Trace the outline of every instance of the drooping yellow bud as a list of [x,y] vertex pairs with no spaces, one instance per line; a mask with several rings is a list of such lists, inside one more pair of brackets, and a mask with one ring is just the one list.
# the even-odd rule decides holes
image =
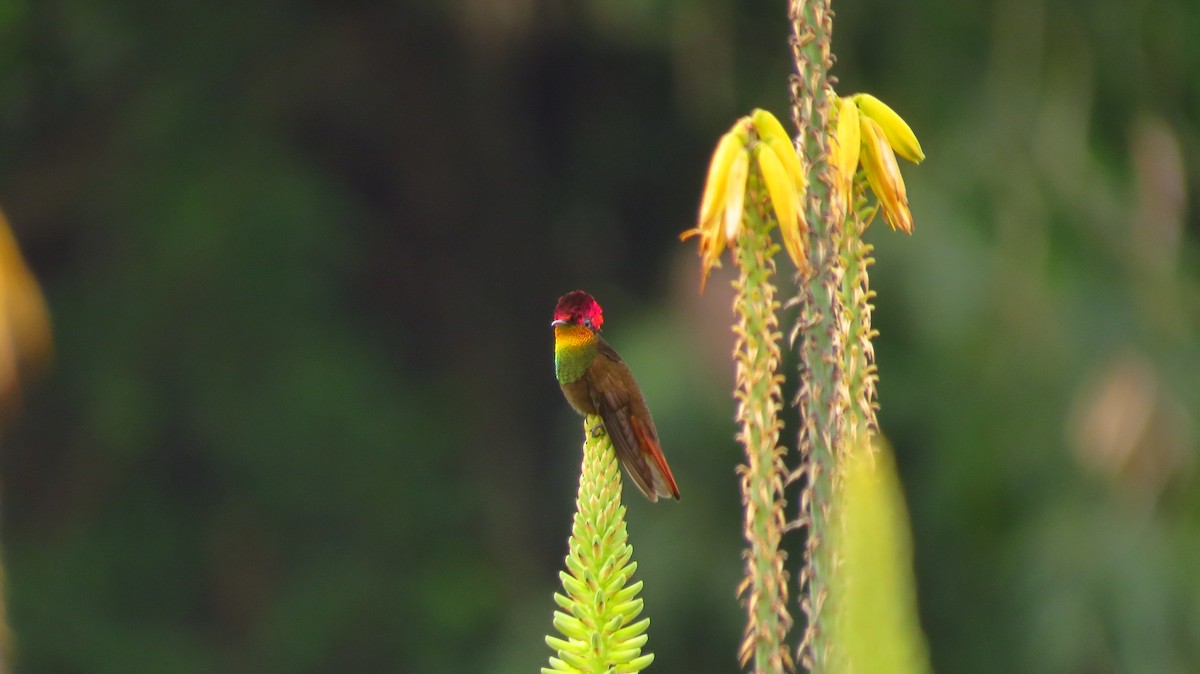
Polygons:
[[781,162],[787,174],[792,181],[798,194],[803,194],[807,186],[807,180],[791,138],[777,118],[771,113],[763,109],[756,109],[752,112],[751,119],[760,141],[771,147]]
[[796,196],[791,181],[778,157],[770,147],[764,144],[760,144],[755,147],[754,154],[761,175],[769,195],[772,207],[781,226],[791,222],[795,219],[796,204]]
[[721,137],[710,161],[709,169],[703,194],[699,218],[699,223],[701,227],[719,212],[725,196],[725,187],[731,166],[738,151],[744,148],[745,140],[739,137],[737,130],[743,125],[739,124]]
[[874,96],[864,93],[860,93],[852,96],[860,112],[865,116],[877,122],[888,142],[896,154],[914,163],[921,163],[925,156],[914,133],[907,123],[891,108]]
[[836,199],[844,214],[853,206],[851,202],[852,196],[851,191],[853,180],[858,168],[861,143],[861,134],[858,108],[851,98],[840,98],[835,138],[836,146],[837,189]]
[[[738,231],[743,204],[749,161],[748,146],[750,139],[751,122],[749,117],[743,117],[720,139],[711,159],[702,200],[697,226],[680,234],[681,241],[694,236],[700,236],[701,276],[701,291],[712,267],[719,266],[719,258],[728,241],[732,242]],[[729,222],[735,209],[738,216],[736,221]],[[736,203],[729,203],[736,196]]]
[[[785,247],[800,271],[808,271],[806,243],[808,228],[802,206],[807,181],[793,142],[778,119],[767,110],[757,109],[748,116],[740,118],[718,143],[711,159],[697,225],[681,234],[681,241],[698,235],[701,261],[701,292],[711,268],[721,265],[719,259],[726,246],[735,246],[743,230],[748,198],[756,208],[766,199],[779,223]],[[755,193],[747,196],[753,159],[763,188],[755,187]]]
[[735,156],[732,164],[729,169],[726,187],[724,221],[724,235],[726,242],[731,244],[735,242],[740,232],[743,218],[743,209],[750,162],[749,150],[744,145]]
[[770,111],[760,108],[756,108],[751,113],[750,118],[756,132],[760,138],[780,137],[786,139],[791,138],[777,118]]
[[[766,186],[773,210],[777,219],[786,250],[799,270],[807,270],[807,257],[804,243],[807,239],[807,224],[801,209],[800,196],[794,188],[794,182],[788,174],[782,161],[774,149],[765,143],[761,143],[755,147],[755,156],[763,182]],[[784,151],[791,152],[790,146]]]
[[780,229],[785,248],[796,267],[804,276],[808,275],[811,269],[808,262],[807,253],[809,229],[807,221],[798,200],[796,217],[790,225],[781,225]]
[[911,234],[913,227],[912,217],[908,205],[905,186],[892,148],[879,124],[871,117],[860,115],[861,145],[861,162],[872,190],[875,194],[883,211],[884,219],[894,228]]

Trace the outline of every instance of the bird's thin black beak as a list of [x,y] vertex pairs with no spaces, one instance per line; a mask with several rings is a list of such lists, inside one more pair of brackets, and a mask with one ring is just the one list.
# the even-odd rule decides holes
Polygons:
[[560,319],[559,320],[555,320],[550,323],[550,326],[553,327],[565,325],[569,324],[565,321]]

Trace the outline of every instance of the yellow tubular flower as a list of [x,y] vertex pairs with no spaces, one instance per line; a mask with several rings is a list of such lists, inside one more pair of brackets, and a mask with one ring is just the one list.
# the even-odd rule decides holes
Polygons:
[[798,200],[789,177],[786,172],[781,161],[772,148],[761,143],[755,148],[754,153],[761,176],[768,192],[773,209],[781,228],[787,227],[795,221],[798,204]]
[[[733,241],[739,229],[749,162],[748,150],[750,121],[749,117],[743,117],[720,139],[711,159],[697,226],[684,232],[680,237],[683,241],[693,236],[700,236],[701,276],[701,291],[712,267],[719,266],[719,258],[727,243]],[[737,221],[729,222],[736,208]]]
[[810,271],[807,255],[808,225],[797,195],[796,208],[796,217],[792,220],[790,225],[781,225],[780,229],[785,248],[796,267],[798,271],[807,276]]
[[774,149],[764,143],[760,143],[755,149],[755,155],[760,172],[777,219],[786,250],[799,270],[807,270],[807,259],[805,243],[807,239],[807,224],[801,209],[800,196],[794,188],[794,182]]
[[908,205],[906,191],[893,150],[879,124],[870,117],[860,114],[861,146],[861,161],[870,185],[880,204],[885,219],[893,229],[899,229],[910,235],[914,226]]
[[776,117],[768,111],[761,109],[756,109],[752,112],[751,119],[760,140],[772,148],[792,181],[798,194],[803,194],[807,186],[807,179],[800,162],[791,138]]
[[736,154],[728,173],[728,181],[726,186],[724,222],[724,230],[725,240],[731,244],[735,242],[741,229],[743,214],[744,200],[749,172],[750,158],[748,150],[744,147]]
[[[763,109],[755,109],[750,116],[759,138],[758,163],[773,204],[786,250],[799,270],[807,272],[808,266],[806,245],[808,228],[802,206],[803,196],[807,188],[807,179],[791,138],[777,118],[771,113]],[[790,183],[790,195],[783,196],[783,177]],[[775,159],[784,174],[779,177],[771,158]]]
[[843,213],[848,212],[852,205],[852,186],[859,162],[861,143],[861,135],[858,109],[852,98],[840,98],[835,138],[837,147],[836,155],[838,203],[842,208]]
[[712,157],[703,194],[698,224],[702,227],[717,214],[723,205],[725,194],[725,186],[730,168],[737,153],[745,144],[732,129],[722,136]]
[[892,109],[874,96],[864,93],[860,93],[851,96],[862,115],[873,119],[881,128],[884,135],[896,154],[914,163],[921,163],[925,156],[914,133],[907,123]]

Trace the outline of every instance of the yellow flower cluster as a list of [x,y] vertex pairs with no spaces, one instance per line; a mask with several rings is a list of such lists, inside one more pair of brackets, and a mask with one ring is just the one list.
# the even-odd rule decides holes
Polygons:
[[702,270],[701,289],[712,267],[719,266],[719,257],[727,245],[733,245],[741,232],[747,185],[752,168],[756,169],[769,199],[771,208],[779,224],[785,248],[799,268],[807,267],[806,245],[808,230],[802,203],[806,187],[806,179],[791,139],[776,117],[766,110],[756,109],[748,116],[740,118],[719,141],[711,159],[697,226],[683,233],[681,239],[699,236]]
[[[701,289],[711,269],[720,265],[719,257],[726,247],[735,244],[742,229],[747,187],[752,172],[756,170],[780,229],[785,249],[800,270],[808,269],[807,250],[808,226],[803,205],[808,180],[791,139],[777,118],[766,110],[758,109],[739,119],[719,141],[710,162],[697,225],[682,234],[681,239],[699,236],[702,271]],[[906,122],[886,104],[869,94],[861,93],[838,98],[830,138],[830,150],[836,176],[832,202],[842,218],[853,208],[853,184],[860,167],[877,199],[885,220],[893,228],[912,234],[913,221],[896,156],[918,164],[925,158],[917,138]]]
[[905,121],[887,105],[870,94],[860,94],[839,98],[831,151],[836,161],[837,177],[835,203],[847,212],[852,206],[852,183],[860,165],[879,203],[885,220],[891,227],[912,234],[913,224],[904,184],[895,155],[919,164],[925,157],[914,133]]

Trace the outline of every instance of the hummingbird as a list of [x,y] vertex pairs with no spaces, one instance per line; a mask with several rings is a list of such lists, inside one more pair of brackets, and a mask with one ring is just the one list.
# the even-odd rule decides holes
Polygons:
[[[611,440],[620,463],[639,490],[649,501],[656,502],[660,496],[679,500],[680,494],[674,478],[662,453],[658,436],[645,399],[630,369],[619,355],[599,334],[604,321],[601,307],[592,296],[579,289],[559,298],[550,326],[554,328],[556,377],[569,404],[581,415],[600,415],[603,430]],[[601,431],[593,427],[592,433]]]

